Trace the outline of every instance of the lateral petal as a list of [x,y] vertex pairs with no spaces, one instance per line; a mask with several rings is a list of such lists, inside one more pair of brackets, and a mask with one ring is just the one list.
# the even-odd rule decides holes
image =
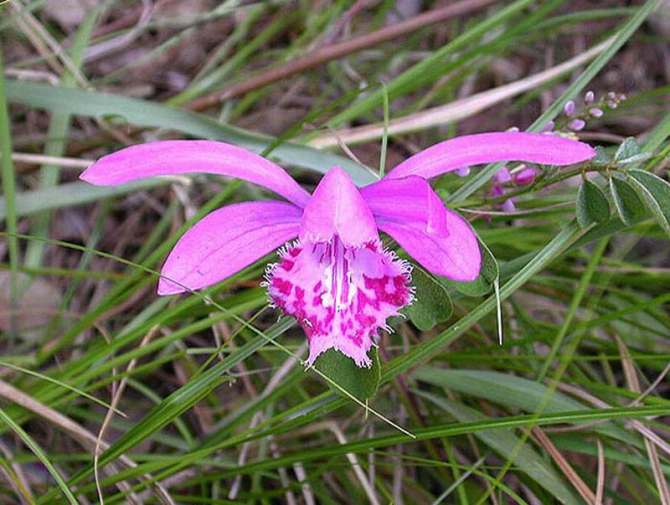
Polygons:
[[446,228],[446,217],[445,208],[442,202],[426,180],[416,176],[411,176],[399,179],[383,179],[360,189],[360,193],[376,218],[383,218],[388,221],[400,223],[412,222],[423,227],[427,233],[444,232]]
[[446,233],[442,231],[429,232],[418,222],[408,221],[404,223],[390,220],[380,217],[377,221],[379,229],[392,237],[411,256],[426,269],[437,275],[446,277],[453,280],[466,282],[474,280],[478,277],[481,266],[481,253],[476,235],[467,221],[451,210],[444,208],[446,223]]
[[158,294],[167,295],[198,289],[212,285],[234,274],[298,235],[302,213],[302,209],[288,203],[268,201],[269,202],[247,202],[226,206],[211,213],[197,223],[181,237],[169,255],[161,271],[161,277],[158,287]]

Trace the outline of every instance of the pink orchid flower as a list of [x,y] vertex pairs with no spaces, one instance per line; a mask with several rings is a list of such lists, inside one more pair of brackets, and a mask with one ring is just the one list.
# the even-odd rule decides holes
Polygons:
[[203,288],[227,278],[281,246],[279,262],[267,269],[266,283],[271,301],[301,324],[310,342],[308,365],[327,349],[335,348],[362,366],[370,366],[369,350],[390,317],[412,301],[410,266],[381,245],[379,231],[388,234],[415,260],[431,273],[458,281],[472,281],[479,276],[481,256],[477,237],[467,221],[445,206],[426,180],[441,174],[477,164],[515,160],[540,164],[563,165],[578,163],[594,156],[594,150],[586,144],[552,135],[517,133],[485,133],[455,138],[437,144],[401,162],[380,181],[357,189],[348,174],[336,166],[328,171],[311,195],[295,182],[279,165],[240,147],[213,141],[160,141],[128,147],[100,159],[81,174],[82,179],[95,185],[118,185],[146,177],[201,172],[242,179],[264,187],[288,200],[246,202],[226,206],[209,214],[181,237],[163,265],[157,293],[167,295]]

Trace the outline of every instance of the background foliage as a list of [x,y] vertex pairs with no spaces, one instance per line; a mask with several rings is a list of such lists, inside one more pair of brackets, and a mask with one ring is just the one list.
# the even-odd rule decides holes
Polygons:
[[[290,503],[625,504],[670,503],[668,424],[670,186],[667,181],[669,12],[664,2],[570,1],[271,0],[266,2],[190,0],[11,0],[0,5],[0,147],[2,175],[0,258],[0,503]],[[76,177],[92,160],[124,145],[161,138],[210,138],[233,142],[274,158],[311,190],[322,173],[337,163],[363,185],[379,176],[381,150],[387,169],[412,153],[453,135],[514,127],[541,132],[550,121],[566,132],[575,116],[587,121],[577,136],[599,147],[599,156],[588,165],[561,169],[544,167],[531,185],[506,185],[502,196],[492,193],[492,177],[501,165],[477,168],[468,177],[444,176],[435,185],[443,199],[470,219],[486,248],[482,277],[473,283],[457,285],[415,270],[418,303],[382,337],[376,366],[361,373],[330,355],[314,369],[304,370],[305,338],[289,318],[278,320],[259,285],[263,262],[198,295],[156,298],[156,271],[175,240],[198,219],[225,203],[263,198],[259,188],[210,176],[164,178],[113,188],[88,186]],[[570,99],[577,103],[577,116],[562,112]],[[583,104],[587,89],[595,91],[596,105]],[[512,195],[516,211],[500,207]]]

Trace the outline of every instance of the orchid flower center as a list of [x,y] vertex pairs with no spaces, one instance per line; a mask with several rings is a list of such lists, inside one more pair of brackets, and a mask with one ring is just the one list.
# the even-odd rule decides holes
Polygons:
[[319,354],[331,348],[335,348],[353,359],[360,366],[370,366],[371,361],[367,353],[378,337],[378,330],[382,328],[390,330],[385,321],[389,317],[398,315],[400,309],[412,301],[412,289],[410,285],[410,267],[408,263],[395,257],[394,253],[384,250],[378,241],[371,241],[360,247],[347,247],[337,235],[327,242],[297,241],[280,251],[281,260],[267,269],[267,283],[269,295],[272,302],[288,314],[294,316],[308,335],[310,351],[307,364],[312,364]]

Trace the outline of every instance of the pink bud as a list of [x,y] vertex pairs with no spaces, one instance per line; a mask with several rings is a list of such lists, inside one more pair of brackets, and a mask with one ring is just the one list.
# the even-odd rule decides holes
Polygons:
[[568,125],[569,128],[574,131],[579,131],[581,130],[585,127],[586,123],[584,120],[580,119],[573,119]]
[[514,183],[521,186],[525,186],[533,183],[538,172],[537,169],[530,167],[526,167],[519,171],[514,174]]
[[575,102],[571,100],[567,102],[566,102],[564,106],[564,113],[569,116],[573,115],[575,111]]
[[470,167],[464,167],[456,169],[456,174],[461,177],[465,177],[469,175],[471,170]]
[[603,110],[599,108],[593,108],[589,110],[589,114],[594,117],[598,118],[603,116]]
[[548,121],[541,129],[541,133],[550,132],[554,129],[555,124],[553,121]]
[[595,96],[593,91],[587,91],[584,98],[584,102],[587,104],[593,103],[595,99]]
[[512,213],[516,211],[516,207],[514,202],[512,198],[509,198],[503,203],[501,207],[503,211],[508,213]]
[[509,183],[512,179],[512,177],[509,171],[506,166],[503,166],[494,176],[497,183],[502,184]]
[[507,132],[511,132],[515,133],[520,131],[518,127],[514,126],[515,127],[511,127],[506,130]]

